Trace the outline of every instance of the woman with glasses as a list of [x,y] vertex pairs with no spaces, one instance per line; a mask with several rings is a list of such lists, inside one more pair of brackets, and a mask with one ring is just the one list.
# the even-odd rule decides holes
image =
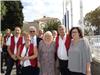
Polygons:
[[90,62],[91,64],[91,56],[89,43],[87,39],[83,37],[83,35],[82,30],[78,27],[73,27],[70,31],[71,42],[68,55],[69,55],[68,67],[70,71],[70,75],[91,75]]

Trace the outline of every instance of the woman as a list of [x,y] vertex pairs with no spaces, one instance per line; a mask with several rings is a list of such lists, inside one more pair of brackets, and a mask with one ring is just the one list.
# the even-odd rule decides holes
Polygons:
[[89,43],[86,38],[83,37],[82,30],[78,27],[74,27],[70,30],[71,44],[69,50],[69,60],[68,67],[70,71],[70,75],[91,75],[90,69],[91,55],[90,50]]
[[40,41],[39,46],[39,56],[40,70],[40,75],[55,75],[55,43],[53,41],[53,37],[51,32],[49,31],[48,31],[44,33],[44,36],[42,41]]
[[35,47],[34,48],[33,44],[30,43],[30,35],[27,33],[26,32],[24,37],[25,41],[25,44],[24,44],[20,46],[19,45],[18,52],[17,56],[19,60],[19,66],[20,64],[22,68],[21,69],[21,74],[24,75],[40,75],[38,74],[37,63],[37,51]]

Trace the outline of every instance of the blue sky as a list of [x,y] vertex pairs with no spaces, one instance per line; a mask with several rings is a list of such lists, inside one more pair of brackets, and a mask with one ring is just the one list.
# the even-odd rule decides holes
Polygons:
[[[63,0],[26,0],[28,1],[24,0],[21,0],[24,7],[23,11],[24,15],[24,21],[29,21],[30,22],[37,19],[42,18],[44,16],[55,17],[60,19],[61,21],[63,17],[63,5],[62,4]],[[100,6],[100,0],[83,0],[83,11],[84,17],[86,13],[90,11],[95,9],[96,7]],[[73,8],[74,6],[73,11],[74,15],[73,13],[74,17],[74,24],[77,24],[79,19],[80,14],[79,11],[79,0],[73,0]]]

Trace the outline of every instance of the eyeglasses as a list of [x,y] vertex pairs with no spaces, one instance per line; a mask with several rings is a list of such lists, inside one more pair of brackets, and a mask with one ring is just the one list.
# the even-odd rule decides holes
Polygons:
[[72,31],[72,33],[79,33],[76,31]]
[[31,33],[36,31],[30,31]]

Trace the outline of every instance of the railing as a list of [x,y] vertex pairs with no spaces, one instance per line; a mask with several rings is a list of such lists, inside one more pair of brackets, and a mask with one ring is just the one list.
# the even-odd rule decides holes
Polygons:
[[89,41],[92,54],[93,59],[94,59],[99,62],[100,62],[100,35],[95,35],[97,36],[87,36],[87,37]]

